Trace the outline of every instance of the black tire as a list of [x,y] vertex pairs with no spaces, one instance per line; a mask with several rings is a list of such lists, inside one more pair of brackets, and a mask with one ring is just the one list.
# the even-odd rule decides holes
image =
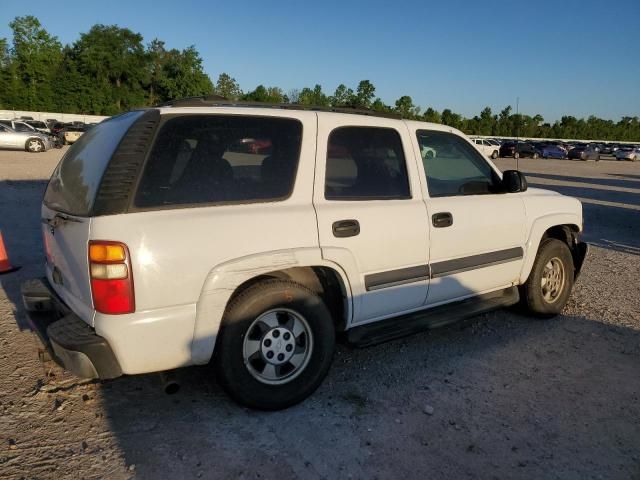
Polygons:
[[491,158],[493,159],[497,159],[498,157],[498,151],[494,150],[492,153]]
[[533,159],[537,159],[539,158],[539,154],[536,152],[534,152],[532,156]]
[[[330,312],[322,300],[317,294],[303,286],[293,282],[273,279],[261,282],[250,287],[235,297],[227,307],[216,345],[214,361],[218,380],[227,393],[236,401],[249,407],[265,410],[276,410],[286,408],[300,402],[313,393],[323,381],[331,365],[335,346],[335,330]],[[303,317],[309,328],[311,349],[308,358],[294,377],[284,383],[275,385],[266,383],[255,377],[260,373],[250,372],[250,361],[246,365],[244,357],[245,337],[253,333],[248,329],[255,330],[254,322],[265,313],[278,308],[285,309]],[[262,347],[266,334],[262,334],[260,356],[263,352]],[[258,360],[267,363],[267,356]]]
[[519,159],[520,155],[519,152],[515,152],[514,155],[514,159]]
[[[574,266],[572,256],[567,244],[559,240],[547,238],[541,242],[529,277],[520,289],[521,299],[522,304],[528,312],[541,317],[552,317],[560,313],[566,304],[573,288],[574,280]],[[562,286],[552,301],[547,300],[543,291],[542,281],[546,266],[555,260],[560,261],[563,267],[564,279]]]

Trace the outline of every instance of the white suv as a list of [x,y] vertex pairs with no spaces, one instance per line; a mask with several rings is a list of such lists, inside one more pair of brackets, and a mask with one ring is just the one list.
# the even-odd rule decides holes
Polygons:
[[494,159],[498,158],[500,145],[494,140],[488,139],[473,138],[472,141],[480,151],[488,157]]
[[256,408],[279,409],[303,400],[319,386],[330,367],[337,331],[359,347],[373,344],[521,301],[532,314],[551,317],[563,309],[586,254],[586,245],[578,240],[583,225],[580,201],[553,192],[528,188],[523,175],[516,171],[499,172],[460,131],[444,126],[381,116],[282,106],[239,105],[198,97],[116,116],[88,131],[70,148],[52,175],[43,201],[42,216],[47,278],[23,284],[23,299],[36,324],[60,364],[79,376],[101,378],[161,371],[213,362],[220,384],[239,402]]

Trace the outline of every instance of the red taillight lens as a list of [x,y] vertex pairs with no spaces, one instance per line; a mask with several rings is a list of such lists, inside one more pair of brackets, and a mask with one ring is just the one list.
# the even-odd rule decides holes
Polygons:
[[118,314],[131,313],[135,311],[135,300],[132,273],[128,249],[124,243],[109,241],[90,241],[89,246],[89,269],[94,307],[98,312],[108,314]]

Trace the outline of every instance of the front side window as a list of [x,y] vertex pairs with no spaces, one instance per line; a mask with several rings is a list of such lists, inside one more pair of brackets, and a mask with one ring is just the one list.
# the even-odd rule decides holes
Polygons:
[[325,199],[330,200],[386,200],[411,198],[405,158],[399,133],[395,129],[371,127],[341,127],[332,131],[328,139],[325,182]]
[[243,203],[281,200],[287,198],[292,191],[300,153],[302,134],[302,125],[298,120],[275,117],[256,117],[221,115],[188,115],[168,119],[161,129],[146,164],[135,198],[135,207],[144,208],[178,205]]
[[424,130],[417,130],[418,143],[420,147],[429,194],[432,197],[471,195],[494,193],[498,191],[499,179],[496,173],[477,151],[462,138],[457,135],[447,132]]

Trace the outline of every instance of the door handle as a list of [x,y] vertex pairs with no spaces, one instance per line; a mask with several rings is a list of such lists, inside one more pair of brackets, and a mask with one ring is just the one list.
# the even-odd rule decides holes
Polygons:
[[360,233],[360,226],[358,221],[353,219],[348,220],[343,220],[337,221],[332,224],[333,235],[338,238],[343,238],[347,237],[356,236]]
[[453,223],[453,215],[449,212],[441,212],[432,215],[432,223],[435,228],[443,228],[451,226]]

